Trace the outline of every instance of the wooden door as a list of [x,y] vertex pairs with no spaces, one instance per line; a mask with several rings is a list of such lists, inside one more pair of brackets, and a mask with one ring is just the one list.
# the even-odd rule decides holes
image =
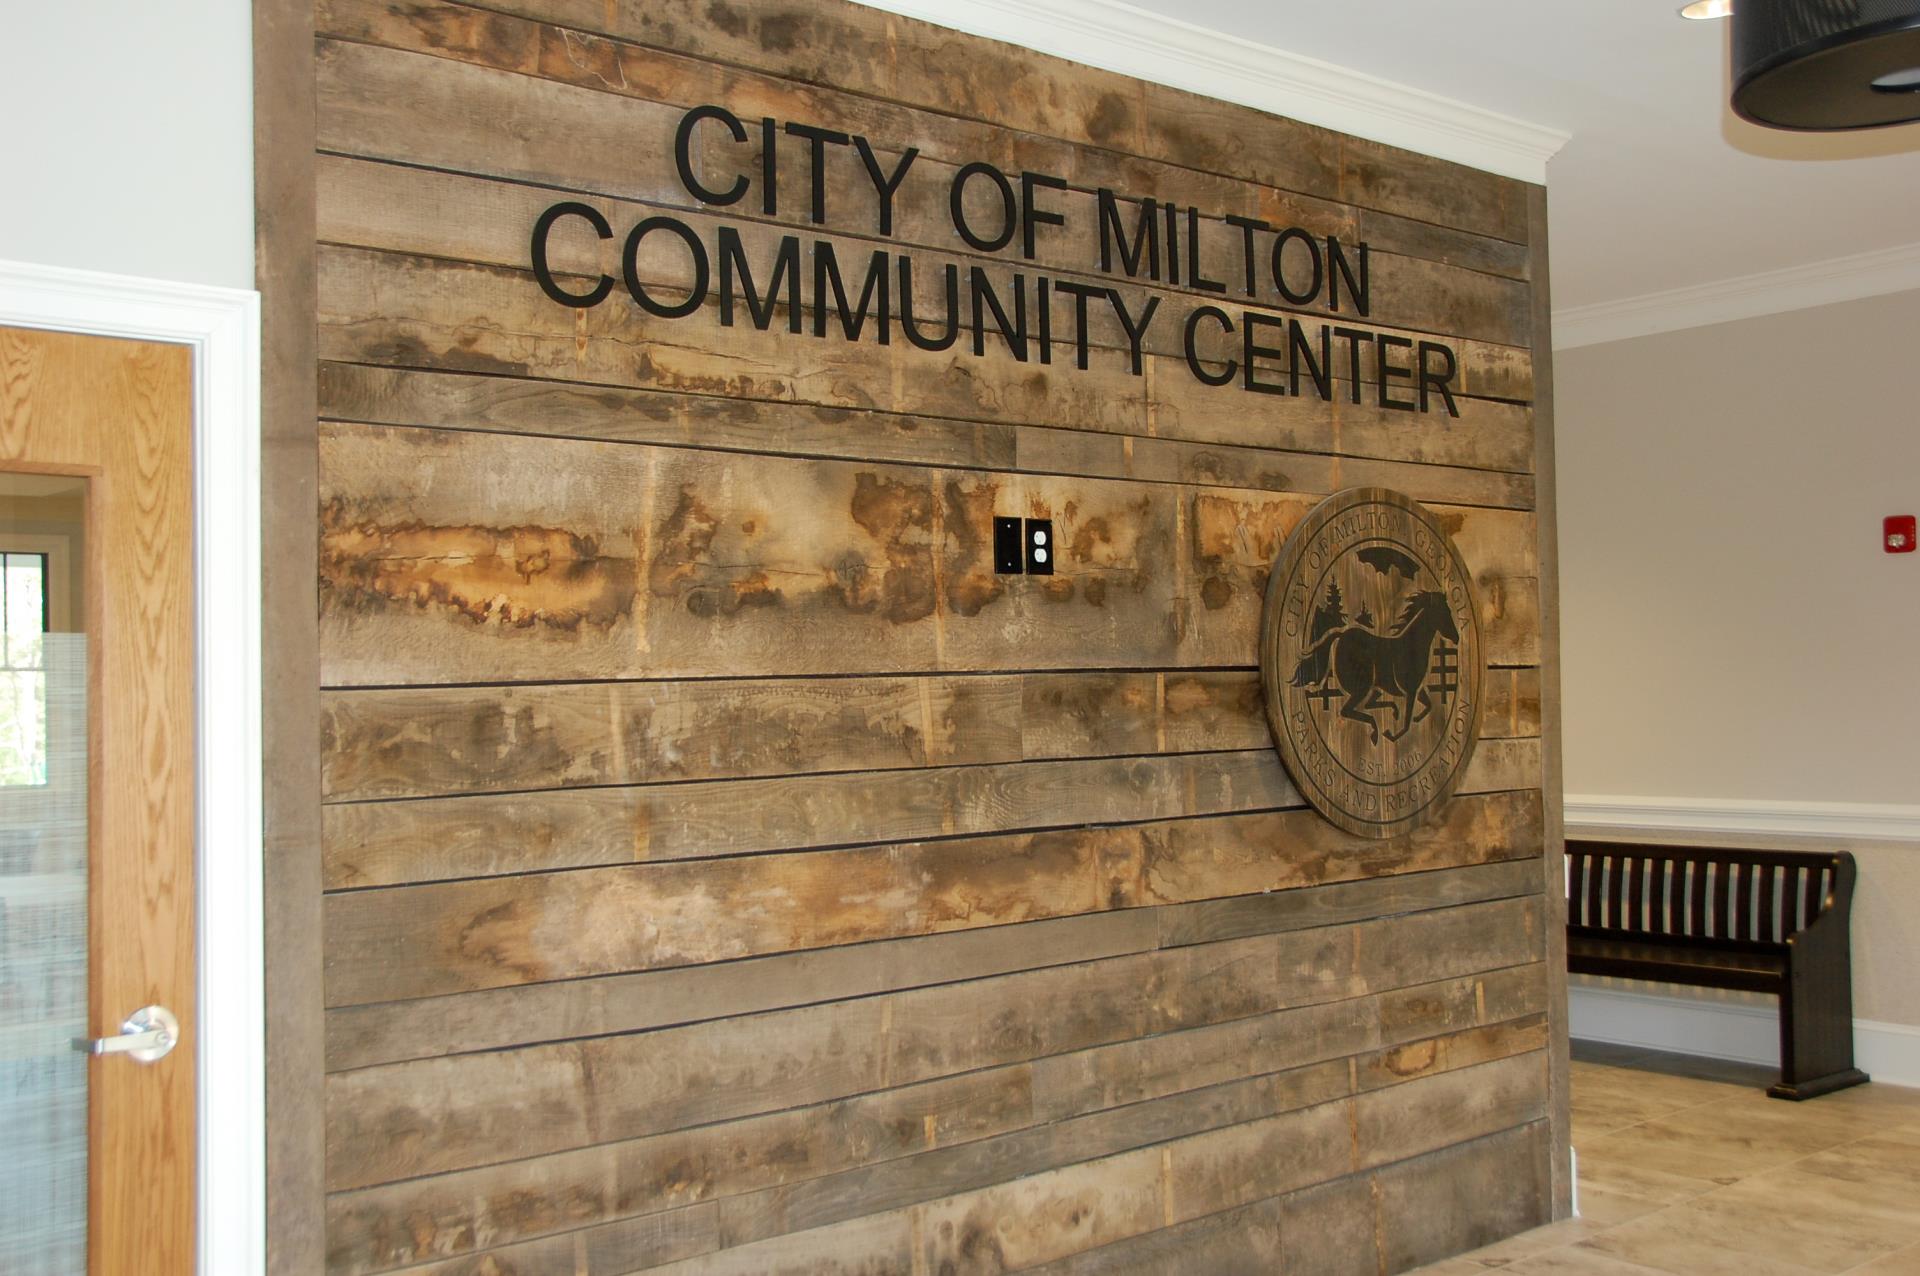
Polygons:
[[[58,1153],[34,1184],[70,1172],[84,1187],[83,1218],[12,1254],[0,1247],[0,1269],[78,1272],[82,1230],[86,1270],[98,1276],[186,1274],[193,1268],[196,1040],[194,905],[195,785],[191,351],[185,347],[0,327],[0,555],[10,533],[23,548],[0,561],[0,602],[10,599],[1,711],[0,804],[0,893],[17,924],[0,928],[0,988],[15,1004],[42,1005],[40,1023],[12,1026],[15,1055],[40,1047],[44,1058],[5,1061],[24,1075],[71,1079],[67,1090],[9,1115],[10,1128],[57,1124],[62,1094],[84,1094],[84,1174],[77,1153]],[[88,1057],[55,1037],[60,987],[70,984],[77,1036],[112,1039],[140,1007],[165,1006],[179,1019],[179,1036],[164,1057],[145,1063],[122,1051]],[[57,928],[62,906],[86,917],[81,958],[32,963],[26,941]],[[22,492],[47,499],[69,493],[82,516],[68,536],[18,514]],[[37,570],[46,578],[42,641],[32,641],[33,604],[21,602]],[[57,835],[54,805],[77,795],[72,834]],[[37,1150],[15,1138],[6,1158],[29,1168]],[[61,835],[79,848],[56,863]],[[55,542],[70,542],[71,549],[56,567]],[[65,578],[74,596],[53,604]]]

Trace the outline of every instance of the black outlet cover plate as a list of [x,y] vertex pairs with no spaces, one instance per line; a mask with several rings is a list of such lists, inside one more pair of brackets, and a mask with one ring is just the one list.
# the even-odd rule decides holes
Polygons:
[[994,517],[993,524],[995,570],[997,574],[1020,574],[1025,570],[1022,525],[1020,518]]

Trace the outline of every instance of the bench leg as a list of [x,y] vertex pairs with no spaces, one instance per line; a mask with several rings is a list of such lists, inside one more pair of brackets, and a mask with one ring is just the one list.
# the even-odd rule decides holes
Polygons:
[[1850,970],[1848,962],[1812,961],[1797,963],[1790,960],[1788,980],[1780,998],[1781,1080],[1767,1090],[1771,1097],[1799,1101],[1869,1081],[1868,1075],[1853,1066],[1853,1055]]

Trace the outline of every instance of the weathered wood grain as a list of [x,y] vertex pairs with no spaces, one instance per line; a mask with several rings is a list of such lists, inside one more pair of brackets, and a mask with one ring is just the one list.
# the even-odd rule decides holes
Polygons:
[[[1436,1151],[1428,1156],[1396,1165],[1376,1176],[1381,1264],[1384,1270],[1401,1271],[1481,1246],[1550,1221],[1551,1195],[1547,1170],[1549,1137],[1544,1119],[1523,1126]],[[1533,1065],[1544,1077],[1545,1061],[1536,1056]]]
[[1202,385],[1181,357],[1146,354],[1140,376],[1130,375],[1125,352],[1092,346],[1085,371],[1063,355],[1049,364],[1017,361],[996,343],[977,356],[969,339],[944,352],[926,352],[907,342],[856,344],[740,325],[722,327],[714,304],[685,319],[657,319],[624,302],[610,301],[589,310],[569,310],[546,299],[528,272],[346,247],[321,249],[321,355],[337,361],[548,379],[972,421],[989,420],[1137,436],[1159,433],[1184,440],[1526,472],[1531,466],[1527,405],[1481,397],[1457,397],[1458,416],[1389,410],[1365,393],[1358,405],[1344,392],[1327,401]]
[[[322,634],[326,677],[334,684],[506,679],[868,672],[905,668],[1243,666],[1250,663],[1270,565],[1286,535],[1317,501],[1308,495],[797,460],[501,435],[340,426],[322,430]],[[1536,549],[1525,512],[1444,506],[1435,512],[1459,545],[1478,588],[1490,664],[1537,663]],[[996,576],[992,562],[991,518],[1011,512],[1054,519],[1058,567],[1051,577]]]
[[[1444,337],[1462,366],[1456,389],[1507,398],[1521,388],[1530,328],[1525,282],[1369,248],[1367,316],[1345,295],[1337,312],[1325,300],[1290,307],[1272,283],[1270,237],[1254,238],[1254,288],[1249,291],[1242,232],[1210,217],[1194,221],[1209,269],[1233,280],[1227,293],[1099,270],[1099,203],[1090,191],[1063,191],[1051,201],[1065,223],[1036,233],[1034,256],[983,255],[969,251],[954,232],[946,193],[957,169],[921,160],[893,201],[891,234],[878,236],[872,207],[834,207],[825,226],[812,225],[803,203],[776,219],[756,218],[757,206],[736,205],[710,213],[684,192],[675,200],[595,196],[586,201],[614,227],[614,238],[602,240],[579,221],[560,222],[546,243],[553,270],[589,282],[603,273],[621,278],[624,234],[645,217],[668,210],[714,251],[721,227],[737,235],[752,280],[772,279],[781,240],[799,232],[807,266],[815,243],[829,243],[843,270],[853,271],[877,248],[910,255],[923,290],[914,312],[925,320],[942,271],[980,266],[1001,296],[1009,295],[1015,273],[1045,277],[1114,290],[1134,315],[1157,303],[1172,317],[1195,305],[1216,303],[1378,328],[1406,335]],[[319,167],[319,235],[324,242],[522,269],[530,262],[530,232],[543,211],[568,196],[548,185],[494,178],[477,146],[449,155],[422,151],[420,141],[385,140],[394,121],[358,118],[350,127],[379,135],[338,139],[343,150],[371,150],[381,161],[328,156]],[[664,295],[684,295],[694,278],[685,248],[658,246],[650,237],[634,262],[643,283]],[[509,113],[514,79],[478,80],[456,73],[444,93],[473,99],[471,114]],[[343,52],[343,74],[372,76],[381,92],[418,61],[391,67],[380,53]],[[1129,338],[1107,304],[1088,309],[1088,340],[1107,348],[1126,348]],[[848,182],[834,181],[835,197],[855,206],[875,204],[873,186],[849,155]],[[1148,332],[1148,349],[1163,355],[1183,351],[1178,325],[1166,320]],[[1064,345],[1079,336],[1071,299],[1057,301],[1053,337]],[[797,164],[804,150],[786,152],[781,190],[805,191],[811,175]],[[816,281],[803,269],[797,295],[810,308]],[[1362,362],[1366,381],[1378,380],[1378,362],[1370,346]],[[357,86],[343,83],[337,91],[364,113]],[[998,212],[982,209],[978,221],[989,226]]]
[[331,0],[318,6],[321,27],[329,36],[399,48],[533,74],[602,91],[648,97],[683,107],[724,101],[745,117],[771,115],[865,136],[881,147],[911,141],[923,154],[955,164],[988,157],[1007,170],[1055,174],[1081,190],[1111,188],[1132,196],[1199,206],[1210,214],[1259,215],[1276,225],[1299,225],[1320,234],[1356,233],[1382,249],[1515,278],[1528,277],[1526,246],[1250,182],[1235,163],[1231,176],[1180,165],[1190,157],[1184,151],[1169,162],[1053,138],[1026,128],[990,124],[940,110],[922,110],[824,85],[801,88],[776,76],[568,28],[432,3],[374,5],[368,0]]
[[[1105,824],[1300,806],[1300,800],[1272,749],[1233,753],[1083,760],[803,776],[642,787],[590,788],[537,796],[523,793],[402,802],[330,805],[323,814],[323,857],[329,890],[597,866],[1101,823]],[[1476,753],[1458,791],[1469,793],[1539,787],[1538,740],[1486,740]]]
[[[1350,158],[1342,150],[1351,140],[1311,126],[1241,109],[1228,110],[1229,138],[1257,124],[1263,144],[1222,148],[1219,139],[1195,145],[1193,118],[1221,104],[1020,48],[972,39],[927,23],[838,6],[830,15],[796,0],[752,0],[728,5],[725,23],[715,28],[695,0],[650,3],[634,0],[495,0],[492,7],[822,86],[925,107],[1010,129],[1036,130],[1064,140],[1196,168],[1202,155],[1218,163],[1223,176],[1358,202],[1445,225],[1444,208],[1464,211],[1481,223],[1466,228],[1524,243],[1527,228],[1517,182],[1374,144]],[[1373,180],[1364,192],[1350,189],[1366,160],[1385,167],[1403,158],[1409,171],[1399,183]]]
[[[698,1125],[1208,1024],[1531,963],[1540,947],[1538,900],[1513,898],[1414,915],[1140,954],[836,1003],[833,1015],[807,1008],[551,1045],[419,1060],[334,1074],[328,1081],[330,1186],[349,1188]],[[1484,938],[1472,948],[1443,941],[1471,933]]]
[[[414,1059],[672,1026],[1087,961],[1150,950],[1206,943],[1514,897],[1529,893],[1526,860],[1409,874],[1271,894],[1024,923],[1014,933],[991,928],[890,941],[883,950],[853,946],[579,981],[568,981],[334,1009],[328,1015],[328,1070],[337,1071]],[[1458,1025],[1431,1005],[1389,1003],[1387,1018],[1399,1025]],[[1526,1013],[1528,1002],[1505,1000],[1482,991],[1482,1007],[1504,1018]]]
[[[664,1272],[844,1273],[909,1269],[902,1262],[923,1264],[920,1270],[986,1274],[1022,1270],[1279,1193],[1259,1190],[1277,1184],[1286,1192],[1401,1159],[1404,1147],[1395,1140],[1353,1143],[1349,1102],[1335,1101],[1240,1125],[1175,1139],[1159,1148],[1125,1152],[896,1211],[782,1236],[659,1269]],[[1539,1108],[1540,1095],[1528,1093],[1523,1056],[1402,1086],[1408,1108],[1431,1114],[1470,1084],[1493,1089],[1501,1098],[1473,1115],[1482,1119]],[[904,1232],[910,1251],[898,1251]]]
[[967,838],[856,849],[626,866],[367,890],[329,896],[327,911],[327,1004],[348,1005],[715,961],[863,941],[937,933],[1128,907],[1284,889],[1404,872],[1537,856],[1539,793],[1522,791],[1460,798],[1431,824],[1407,835],[1361,847],[1302,810]]
[[1052,428],[904,416],[883,412],[655,392],[619,387],[329,363],[320,367],[321,415],[334,421],[486,431],[971,469],[1005,470],[1278,491],[1329,491],[1346,484],[1392,485],[1427,503],[1530,509],[1534,484],[1529,474]]
[[[1545,269],[1525,185],[876,11],[811,0],[317,0],[315,58],[321,609],[328,1258],[332,1273],[890,1272],[1391,1270],[1526,1221],[1550,1131],[1550,912],[1543,898],[1552,616],[1543,612],[1533,404]],[[1477,578],[1489,651],[1481,743],[1460,796],[1426,834],[1364,848],[1304,811],[1273,753],[1254,665],[1256,622],[1278,545],[1323,492],[1392,485],[1439,511]],[[1089,313],[1087,370],[1073,367],[1071,305],[1055,299],[1051,363],[960,343],[943,353],[750,325],[651,318],[621,294],[583,312],[545,298],[528,269],[532,220],[558,199],[586,201],[617,228],[666,211],[709,239],[730,228],[758,278],[787,233],[828,244],[846,271],[877,249],[912,252],[918,274],[977,265],[1004,291],[1016,272],[1114,287],[1131,309],[1160,302],[1136,373],[1109,308]],[[1199,384],[1175,321],[1206,299],[1240,315],[1239,234],[1225,214],[1371,243],[1371,329],[1441,338],[1459,355],[1458,416],[1384,408],[1375,347],[1335,374],[1333,402]],[[779,208],[702,206],[675,177],[671,134],[689,105],[734,108],[754,133],[737,147],[703,126],[692,162],[709,181],[757,165],[760,116],[863,134],[884,165],[919,147],[888,234],[854,151],[827,145],[823,225],[810,219],[806,144],[781,138]],[[1100,272],[1093,191],[1195,205],[1205,259],[1226,293]],[[952,228],[946,186],[970,160],[1064,177],[1029,254],[970,250]],[[1059,569],[1051,578],[994,575],[988,521],[1005,514],[1054,519]],[[567,279],[621,274],[618,252],[568,223],[552,246]],[[686,261],[653,236],[634,267],[663,298],[691,283]]]
[[323,789],[333,799],[676,780],[830,770],[865,770],[995,761],[1021,756],[1019,678],[933,678],[924,677],[586,684],[465,691],[372,691],[327,697],[322,711]]
[[[987,677],[913,676],[857,679],[746,679],[704,682],[571,684],[516,687],[357,689],[329,692],[322,701],[323,789],[331,802],[804,774],[1151,754],[1271,748],[1255,670],[1215,671],[1049,672]],[[1483,738],[1537,736],[1537,672],[1525,668],[1488,671]]]
[[[719,1200],[719,1245],[734,1245],[914,1203],[1196,1132],[1267,1117],[1355,1093],[1355,1073],[1342,1053],[1357,1053],[1362,1075],[1384,1086],[1540,1048],[1542,1016],[1478,1025],[1415,1042],[1405,1030],[1383,1037],[1371,997],[1261,1017],[1266,1048],[1237,1054],[1215,1083],[1199,1073],[1183,1086],[1122,1107],[1076,1108],[1049,1122],[1026,1099],[1033,1069],[1022,1064],[692,1131],[650,1137],[337,1194],[331,1203],[332,1272],[357,1274],[612,1220]],[[1472,980],[1447,982],[1449,996],[1472,1004]],[[1396,1070],[1387,1062],[1411,1057],[1428,1066]],[[1041,1062],[1064,1065],[1079,1057],[1070,1054]]]

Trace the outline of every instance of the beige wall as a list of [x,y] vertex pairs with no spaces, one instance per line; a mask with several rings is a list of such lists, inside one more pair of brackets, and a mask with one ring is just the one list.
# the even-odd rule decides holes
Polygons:
[[[1909,292],[1556,353],[1567,790],[1575,795],[1920,806],[1920,764],[1914,746],[1920,691],[1920,555],[1886,555],[1878,545],[1883,515],[1920,511],[1920,409],[1916,403],[1920,292]],[[1854,912],[1857,1016],[1920,1026],[1920,939],[1911,916],[1920,904],[1920,844],[1857,843],[1862,885]]]

